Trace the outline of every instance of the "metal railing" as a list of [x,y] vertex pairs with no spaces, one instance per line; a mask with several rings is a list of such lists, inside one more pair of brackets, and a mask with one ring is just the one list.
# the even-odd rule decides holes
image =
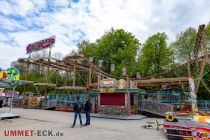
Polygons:
[[165,113],[168,112],[173,112],[174,110],[174,106],[170,104],[164,103],[162,103],[155,101],[146,100],[144,101],[139,102],[139,109],[142,111],[144,111],[155,114],[162,116],[165,116]]
[[[68,107],[73,108],[73,107],[76,102],[77,101],[73,101],[59,100],[53,99],[51,100],[43,100],[42,103],[42,108],[45,109],[56,107]],[[84,103],[86,102],[82,101],[84,107]]]
[[198,100],[197,105],[199,110],[204,111],[210,111],[210,100]]

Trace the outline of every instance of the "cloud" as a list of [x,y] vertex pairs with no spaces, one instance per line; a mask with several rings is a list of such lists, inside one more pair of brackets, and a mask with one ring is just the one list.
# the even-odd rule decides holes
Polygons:
[[70,1],[66,0],[56,0],[52,1],[54,7],[57,8],[66,8],[70,6]]
[[24,56],[25,53],[22,50],[21,52],[19,47],[12,47],[11,49],[11,45],[0,42],[1,57],[0,58],[0,67],[4,69],[8,68],[10,66],[11,62],[17,59],[18,57],[23,56]]
[[19,16],[23,17],[30,16],[39,12],[44,8],[46,7],[46,1],[44,0],[8,0],[6,1],[0,1],[0,12],[3,13],[3,14],[9,16],[7,15]]
[[13,19],[2,16],[0,16],[0,22],[1,20],[0,24],[1,28],[0,26],[0,30],[14,31],[18,30],[22,30],[26,29],[24,26],[19,23],[17,23],[19,22]]
[[0,49],[3,49],[5,53],[0,52],[0,66],[9,66],[11,62],[19,57],[26,57],[25,50],[27,44],[55,35],[56,35],[56,43],[52,53],[60,52],[64,56],[72,50],[76,49],[76,44],[82,40],[87,39],[92,42],[99,38],[112,27],[117,28],[122,28],[129,32],[133,33],[142,43],[150,36],[158,32],[166,32],[170,41],[175,40],[176,34],[190,26],[196,27],[200,24],[209,22],[210,16],[210,1],[206,0],[185,0],[187,1],[179,0],[174,1],[172,0],[158,0],[160,1],[152,0],[83,0],[23,0],[8,0],[6,1],[0,1]]

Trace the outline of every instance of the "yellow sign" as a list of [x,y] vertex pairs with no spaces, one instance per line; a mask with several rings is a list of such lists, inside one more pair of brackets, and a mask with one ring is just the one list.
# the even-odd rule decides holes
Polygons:
[[4,88],[0,88],[0,93],[4,91]]
[[1,68],[0,69],[0,78],[7,78],[7,75],[5,71]]
[[114,93],[116,89],[114,88],[100,88],[100,92],[103,93]]
[[125,88],[127,83],[126,82],[124,79],[120,79],[118,82],[118,88],[120,89],[124,89]]
[[13,67],[11,67],[9,68],[5,70],[4,71],[1,67],[0,70],[0,78],[12,80],[19,80],[20,74],[18,70]]
[[101,80],[100,85],[100,87],[105,88],[115,88],[117,84],[117,83],[116,79],[112,78],[109,78]]

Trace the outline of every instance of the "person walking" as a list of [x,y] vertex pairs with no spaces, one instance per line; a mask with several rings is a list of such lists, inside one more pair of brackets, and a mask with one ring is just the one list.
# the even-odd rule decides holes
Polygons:
[[89,97],[85,104],[84,110],[86,114],[86,124],[85,122],[84,126],[90,125],[90,114],[92,106],[90,99],[90,97]]
[[74,121],[72,126],[70,127],[73,128],[74,128],[76,123],[77,117],[78,115],[79,117],[80,123],[80,127],[82,127],[82,117],[81,117],[82,103],[80,101],[80,96],[77,96],[76,99],[77,99],[76,103],[75,103],[73,108],[75,113],[74,114]]

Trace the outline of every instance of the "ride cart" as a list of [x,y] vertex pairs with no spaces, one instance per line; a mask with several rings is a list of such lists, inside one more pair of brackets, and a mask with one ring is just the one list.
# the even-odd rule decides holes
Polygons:
[[164,131],[168,138],[169,139],[173,139],[180,140],[184,139],[199,140],[210,140],[210,125],[209,125],[206,123],[201,123],[194,121],[190,119],[178,119],[178,121],[176,122],[170,122],[166,120],[164,120],[163,127]]

